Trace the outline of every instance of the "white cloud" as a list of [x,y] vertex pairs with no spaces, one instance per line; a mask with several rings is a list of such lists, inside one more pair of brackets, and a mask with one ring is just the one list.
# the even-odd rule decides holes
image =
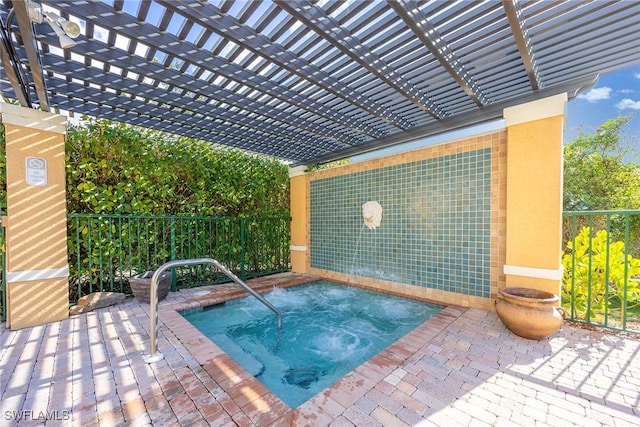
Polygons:
[[640,79],[640,72],[636,72],[635,74],[634,72],[634,76],[636,79]]
[[635,101],[631,99],[625,98],[616,104],[615,107],[621,110],[630,109],[636,110],[640,110],[640,101]]
[[619,91],[619,92],[625,94],[634,93],[634,90],[630,89],[622,89],[620,90]]
[[576,97],[579,99],[583,99],[589,102],[593,103],[598,101],[603,100],[609,99],[612,89],[609,87],[603,87],[601,88],[595,88],[591,90],[585,94],[580,94]]

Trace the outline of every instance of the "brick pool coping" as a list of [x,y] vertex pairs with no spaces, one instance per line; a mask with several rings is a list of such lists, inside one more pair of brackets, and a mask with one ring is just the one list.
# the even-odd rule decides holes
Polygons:
[[[229,398],[220,402],[231,418],[237,422],[247,416],[255,426],[297,423],[301,420],[315,425],[332,419],[363,396],[403,361],[420,348],[422,342],[427,341],[462,313],[460,309],[447,307],[385,349],[297,408],[293,410],[243,368],[220,348],[181,316],[180,312],[211,306],[236,298],[244,297],[248,294],[235,285],[219,285],[212,287],[198,288],[192,292],[194,296],[191,300],[161,307],[158,318],[184,345],[216,383],[222,388]],[[273,276],[248,284],[258,292],[265,292],[277,287],[289,287],[321,280],[316,275],[295,275]]]

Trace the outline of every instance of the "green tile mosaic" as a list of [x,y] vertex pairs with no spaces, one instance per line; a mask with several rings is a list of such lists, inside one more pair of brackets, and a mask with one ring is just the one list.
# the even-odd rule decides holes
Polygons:
[[[486,148],[362,172],[310,181],[310,255],[312,267],[481,297],[490,298],[491,159],[491,148]],[[371,200],[379,201],[383,209],[382,225],[374,231],[364,227],[360,205]]]

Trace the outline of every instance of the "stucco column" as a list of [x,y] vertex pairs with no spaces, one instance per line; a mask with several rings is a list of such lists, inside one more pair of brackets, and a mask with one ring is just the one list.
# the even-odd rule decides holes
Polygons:
[[308,179],[304,172],[307,166],[299,166],[301,167],[291,168],[289,173],[290,181],[290,210],[292,218],[291,223],[291,258],[292,272],[300,273],[304,273],[308,272],[309,266],[309,253],[308,249],[309,241],[309,217],[308,213],[309,205],[309,186]]
[[7,325],[12,329],[17,329],[67,318],[69,301],[65,175],[65,151],[66,117],[3,103],[0,103],[0,112],[5,130],[7,168],[7,215],[2,221],[6,232]]
[[506,239],[506,264],[503,269],[506,276],[506,286],[518,286],[543,290],[558,295],[560,291],[562,272],[561,262],[562,228],[563,148],[563,127],[567,97],[565,93],[551,97],[505,109],[504,114],[507,130]]

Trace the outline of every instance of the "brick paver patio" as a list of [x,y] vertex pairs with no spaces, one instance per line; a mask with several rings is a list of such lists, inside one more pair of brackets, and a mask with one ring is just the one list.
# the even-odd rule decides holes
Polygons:
[[[149,306],[134,300],[50,324],[11,332],[0,324],[0,425],[120,425],[189,426],[224,425],[395,426],[640,426],[640,340],[566,325],[553,337],[535,342],[512,335],[492,312],[449,307],[294,411],[289,408],[188,323],[174,310],[209,304],[239,291],[232,284],[206,288],[213,293],[202,295],[202,288],[172,294],[161,303],[159,348],[165,359],[149,365],[141,357],[149,352]],[[262,289],[295,281],[310,280],[307,276],[284,274],[247,282]]]

